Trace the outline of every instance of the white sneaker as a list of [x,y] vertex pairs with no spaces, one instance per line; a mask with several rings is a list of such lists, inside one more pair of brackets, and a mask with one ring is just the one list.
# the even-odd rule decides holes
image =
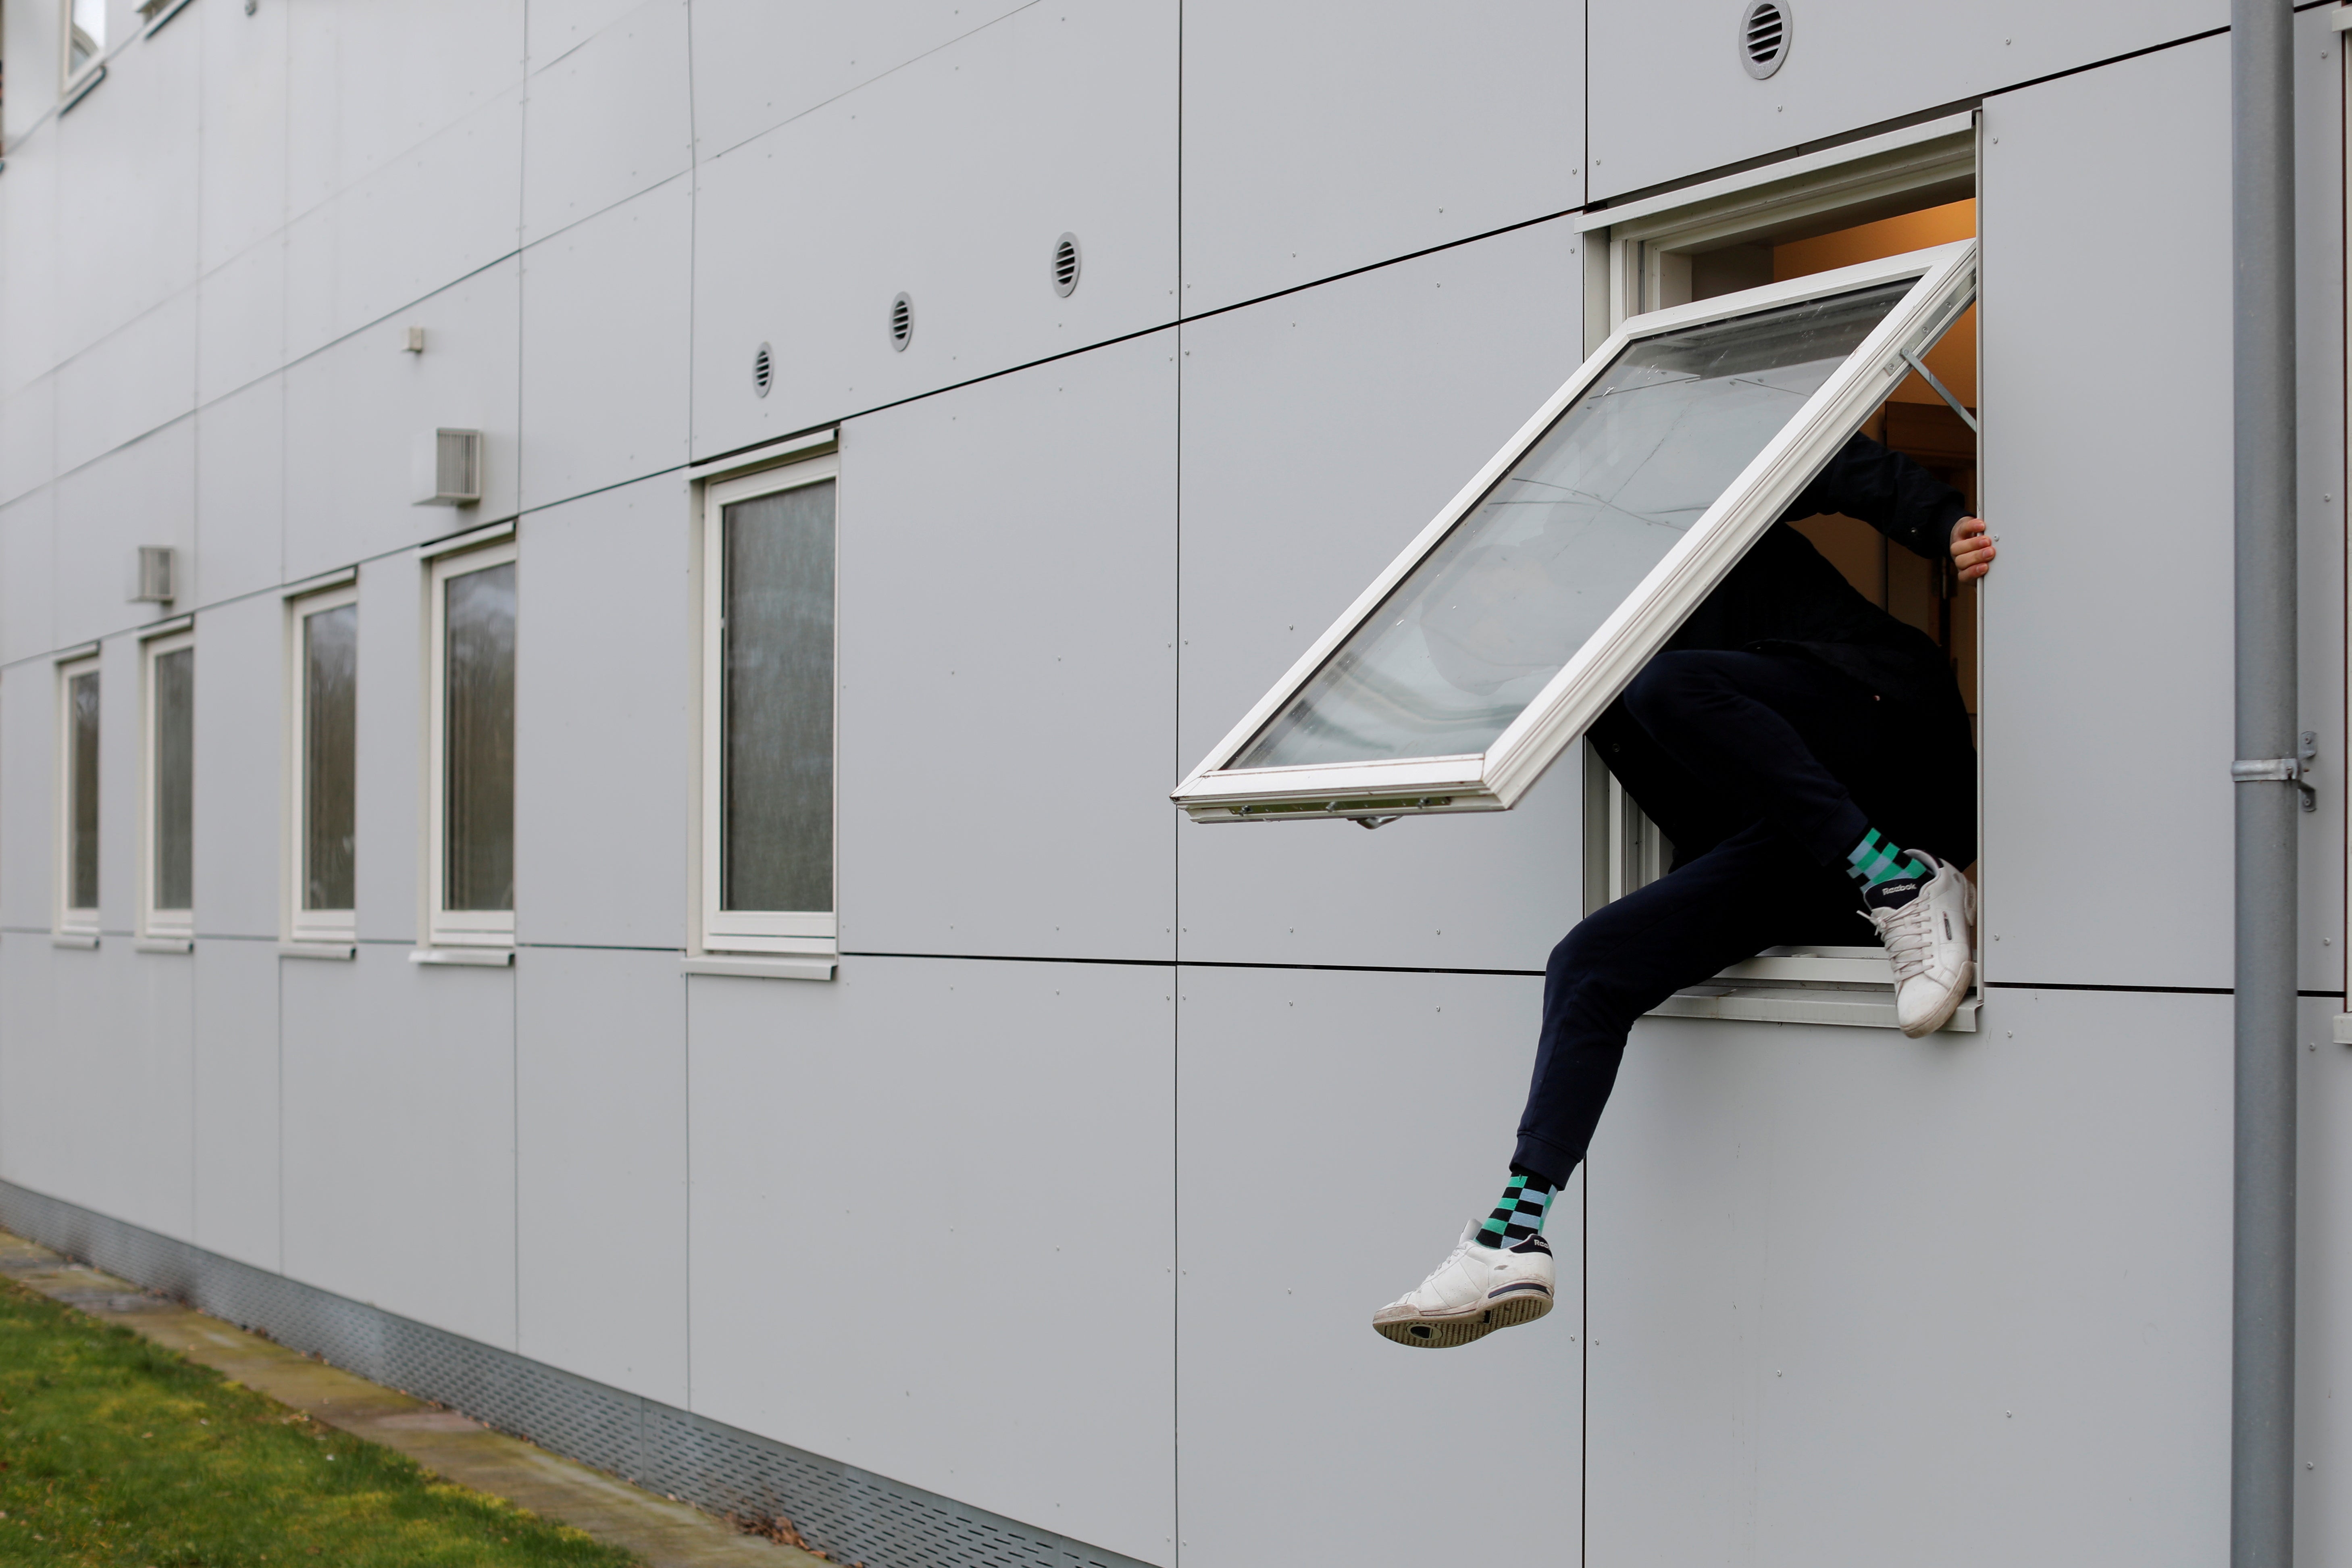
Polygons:
[[[1973,888],[1960,869],[1923,852],[1912,849],[1908,853],[1934,873],[1924,882],[1886,883],[1864,892],[1865,913],[1888,952],[1895,975],[1897,1023],[1906,1036],[1919,1038],[1945,1026],[1966,994],[1975,975],[1970,946],[1974,902]],[[1897,905],[1885,900],[1907,891],[1912,896]]]
[[1471,1342],[1497,1329],[1534,1321],[1552,1310],[1556,1267],[1547,1241],[1538,1234],[1508,1248],[1489,1248],[1474,1241],[1483,1222],[1474,1217],[1446,1259],[1414,1290],[1374,1314],[1375,1331],[1403,1345],[1444,1349]]

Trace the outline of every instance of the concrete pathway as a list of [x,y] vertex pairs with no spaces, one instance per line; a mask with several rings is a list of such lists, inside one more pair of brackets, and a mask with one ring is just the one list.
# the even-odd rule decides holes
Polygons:
[[654,1568],[824,1568],[817,1556],[745,1535],[707,1514],[481,1426],[468,1418],[369,1382],[155,1295],[8,1233],[0,1232],[0,1271],[41,1294],[135,1332],[319,1421],[401,1452],[443,1478],[498,1496],[628,1551]]

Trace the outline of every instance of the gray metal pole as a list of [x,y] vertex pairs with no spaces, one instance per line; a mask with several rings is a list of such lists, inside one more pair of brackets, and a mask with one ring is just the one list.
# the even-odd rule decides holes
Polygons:
[[[2289,767],[2253,779],[2242,765],[2236,785],[2234,1198],[2231,1551],[2232,1568],[2291,1568],[2294,1542],[2297,849],[2299,793]],[[2236,745],[2240,763],[2297,759],[2295,432],[2291,0],[2232,0]]]

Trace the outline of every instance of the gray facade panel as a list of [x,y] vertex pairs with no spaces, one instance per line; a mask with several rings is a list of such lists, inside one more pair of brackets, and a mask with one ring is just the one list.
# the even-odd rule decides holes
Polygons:
[[[418,301],[398,316],[303,359],[288,370],[286,574],[294,581],[516,512],[519,494],[520,266],[510,258]],[[442,426],[484,430],[483,501],[470,509],[414,505],[415,447],[421,437]],[[402,352],[401,327],[423,325],[428,345],[421,355]]]
[[1986,1003],[1983,1033],[1916,1043],[1850,1030],[1655,1020],[1640,1025],[1590,1158],[1588,1550],[1594,1562],[2061,1563],[2219,1560],[2226,1550],[2229,1359],[2230,1014],[2227,998],[2000,990]]
[[530,515],[524,522],[518,570],[516,831],[517,934],[522,942],[666,948],[673,967],[684,942],[690,714],[681,694],[689,647],[685,486],[675,478],[652,479]]
[[241,5],[205,4],[173,20],[175,28],[194,34],[199,44],[198,188],[201,204],[198,270],[206,276],[255,247],[281,250],[280,234],[289,217],[289,149],[297,135],[289,116],[289,95],[295,90],[289,68],[289,35],[307,8],[297,6],[257,7],[247,15]]
[[1029,6],[1015,0],[906,0],[888,5],[778,6],[770,0],[697,0],[692,8],[697,136],[703,157],[710,158],[881,78],[917,59]]
[[57,373],[56,467],[61,475],[116,455],[131,444],[184,416],[194,407],[198,322],[197,298],[192,289],[176,294],[103,336],[79,346],[63,361]]
[[286,363],[286,297],[288,250],[282,238],[275,236],[249,247],[206,273],[195,287],[195,399],[200,405],[230,396],[280,370]]
[[194,910],[198,932],[273,941],[278,933],[286,833],[283,804],[286,627],[282,606],[276,595],[249,597],[205,611],[198,622],[195,660]]
[[1585,5],[1530,0],[1452,10],[1439,27],[1417,6],[1323,0],[1198,0],[1184,6],[1184,310],[1193,314],[1582,205]]
[[278,959],[274,942],[202,942],[187,963],[192,968],[193,1026],[191,1194],[194,1243],[260,1268],[280,1266],[280,1171]]
[[1925,5],[1887,5],[1876,0],[1807,0],[1799,6],[1784,64],[1766,80],[1751,79],[1735,45],[1743,6],[1716,0],[1589,0],[1591,153],[1591,194],[1597,198],[1634,191],[2227,26],[2230,7],[2221,0],[2074,0],[2055,7],[2032,0],[1989,0],[1959,11]]
[[406,556],[394,556],[361,570],[357,677],[354,881],[358,935],[364,941],[408,942],[419,939],[422,851],[425,597],[420,565]]
[[[40,659],[0,668],[0,928],[40,932],[51,927],[54,910],[58,772],[58,680],[51,663]],[[5,580],[13,517],[0,512],[0,580]]]
[[[66,265],[58,234],[59,159],[56,136],[44,135],[21,147],[12,136],[6,142],[6,179],[0,180],[0,219],[11,239],[0,257],[0,394],[13,395],[56,367],[63,337],[59,295]],[[12,121],[21,94],[7,94],[5,103]],[[8,6],[13,20],[24,0]]]
[[[1175,333],[1166,331],[850,423],[844,430],[840,524],[840,858],[842,945],[851,951],[1165,959],[1172,955],[1172,752],[1176,574],[1174,510]],[[1013,788],[976,814],[945,805],[952,772],[973,765],[991,773],[1034,763],[1068,769],[1074,787]]]
[[[48,482],[54,476],[58,381],[52,374],[35,381],[0,399],[0,504],[16,501]],[[0,293],[5,292],[5,279],[0,279]]]
[[[1183,329],[1182,669],[1177,748],[1166,789],[1223,735],[1580,361],[1580,244],[1563,222],[1502,236],[1194,323]],[[1396,823],[1370,834],[1348,823],[1179,826],[1182,956],[1193,960],[1532,969],[1580,913],[1580,781],[1572,754],[1512,814]]]
[[[680,177],[590,216],[528,249],[521,260],[520,503],[536,507],[684,464],[688,457],[693,198],[690,180]],[[673,568],[677,535],[665,532]]]
[[[693,110],[689,96],[688,9],[685,0],[654,0],[610,21],[532,75],[526,100],[521,237],[528,245],[689,171],[693,156]],[[531,16],[534,57],[541,21]],[[683,286],[664,283],[663,292],[676,295]]]
[[[180,567],[187,574],[186,604],[215,604],[239,595],[264,593],[285,581],[286,410],[284,377],[273,374],[199,409],[195,416],[195,520],[194,552]],[[274,653],[268,685],[274,689],[278,671]]]
[[[2227,43],[2217,38],[1997,99],[1986,109],[1983,232],[1984,512],[2002,539],[2002,562],[1984,591],[1982,677],[1984,973],[2001,981],[2227,986],[2231,975],[2231,668],[2229,241],[2226,225],[2186,224],[2167,237],[2161,266],[2116,266],[2114,240],[2157,210],[2226,209],[2228,199]],[[2162,846],[2160,853],[2123,856],[2104,891],[2137,910],[2129,925],[2082,919],[2074,854],[2089,845]],[[2060,755],[2087,758],[2119,788],[2060,788],[2052,771]]]
[[[1173,1005],[1162,967],[858,958],[831,984],[701,976],[688,981],[694,1208],[691,1277],[697,1413],[1153,1563],[1173,1561]],[[911,1244],[919,1255],[919,1283],[906,1290],[853,1291],[843,1282]]]
[[2298,1379],[2296,1450],[2305,1466],[2296,1472],[2296,1560],[2322,1563],[2342,1560],[2352,1549],[2352,1494],[2336,1480],[2352,1453],[2352,1410],[2333,1394],[2352,1376],[2352,1340],[2342,1330],[2352,1318],[2352,1048],[2333,1043],[2331,1023],[2343,1004],[2332,999],[2312,999],[2301,1004],[2299,1026],[2306,1046],[2299,1090],[2301,1132],[2298,1184]]
[[1191,1568],[1277,1563],[1431,1563],[1460,1555],[1465,1521],[1498,1486],[1509,1491],[1515,1556],[1538,1562],[1577,1562],[1581,1392],[1580,1178],[1556,1201],[1546,1230],[1559,1267],[1559,1304],[1541,1324],[1454,1355],[1420,1356],[1378,1338],[1369,1327],[1371,1312],[1415,1286],[1500,1191],[1525,1082],[1541,987],[1528,978],[1191,968],[1181,973],[1179,1061],[1180,1365],[1183,1562]]
[[57,648],[56,631],[55,514],[58,491],[52,487],[35,490],[0,509],[0,660],[16,662]]
[[289,1276],[493,1345],[512,1350],[516,1334],[514,971],[490,968],[434,968],[408,963],[404,951],[362,943],[356,963],[290,961],[281,965],[284,1267]]
[[[1080,0],[1026,9],[698,167],[694,451],[705,457],[1171,321],[1176,288],[1176,13],[1168,0]],[[1065,231],[1080,237],[1085,266],[1076,291],[1065,300],[1054,291],[1053,247]],[[903,353],[891,346],[889,310],[899,291],[913,297],[914,335]],[[761,342],[772,344],[777,374],[768,397],[753,395],[751,358]]]
[[524,1355],[671,1405],[687,1403],[688,1345],[686,984],[673,953],[600,952],[548,948],[522,953],[516,974],[518,1349]]

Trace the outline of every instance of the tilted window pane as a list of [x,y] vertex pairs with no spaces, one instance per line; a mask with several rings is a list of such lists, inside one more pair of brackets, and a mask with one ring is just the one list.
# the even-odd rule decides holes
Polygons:
[[835,553],[835,483],[829,480],[728,506],[723,513],[723,910],[821,913],[833,907]]
[[95,910],[99,901],[99,801],[100,675],[94,671],[71,677],[68,688],[70,731],[70,853],[68,906],[79,910]]
[[1483,753],[1911,288],[1901,282],[1633,341],[1227,766],[1248,768]]
[[70,0],[68,21],[69,73],[78,75],[103,52],[106,34],[106,0]]
[[192,908],[193,689],[194,648],[185,647],[157,656],[152,664],[154,847],[152,908],[179,911]]
[[303,619],[302,804],[303,906],[307,910],[343,910],[354,908],[355,704],[357,605],[346,605],[310,615]]
[[446,579],[444,710],[445,785],[444,908],[450,910],[508,910],[513,908],[513,767],[516,565],[509,563]]

